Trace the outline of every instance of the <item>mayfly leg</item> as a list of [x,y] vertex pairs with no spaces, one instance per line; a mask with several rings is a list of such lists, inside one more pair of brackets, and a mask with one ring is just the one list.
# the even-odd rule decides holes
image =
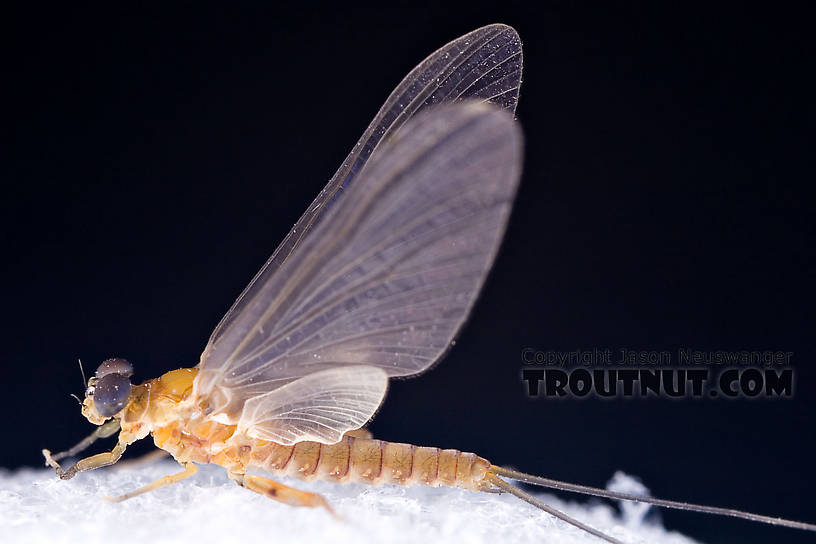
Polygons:
[[78,473],[114,464],[120,459],[128,444],[120,441],[111,451],[98,454],[77,461],[73,466],[66,470],[63,469],[47,449],[42,450],[47,465],[54,469],[61,480],[67,480],[72,478]]
[[[99,438],[106,438],[113,435],[120,430],[120,421],[117,419],[112,419],[99,427],[91,434],[69,449],[49,456],[54,462],[66,457],[71,457],[85,450]],[[47,461],[46,465],[51,466]]]
[[230,472],[228,476],[232,479],[240,486],[283,503],[293,506],[320,507],[324,508],[334,517],[339,519],[339,517],[329,505],[327,501],[320,495],[290,487],[268,478],[252,474],[242,474]]
[[135,490],[116,497],[106,496],[105,499],[111,502],[120,502],[165,486],[179,482],[193,475],[197,472],[197,467],[191,462],[180,464],[184,467],[184,471],[173,475],[168,475]]
[[132,469],[142,467],[153,463],[154,462],[170,457],[170,453],[164,450],[157,449],[136,458],[122,461],[116,464],[117,469]]

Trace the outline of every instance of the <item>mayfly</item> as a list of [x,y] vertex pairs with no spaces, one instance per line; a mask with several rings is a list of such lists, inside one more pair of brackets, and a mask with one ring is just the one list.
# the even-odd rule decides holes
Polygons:
[[[374,440],[363,428],[384,399],[389,378],[419,375],[445,354],[471,310],[499,247],[518,185],[522,158],[522,135],[513,115],[518,101],[522,67],[521,42],[514,28],[491,24],[452,41],[425,59],[396,87],[343,164],[216,327],[196,367],[178,369],[138,385],[131,385],[132,366],[123,359],[107,359],[88,381],[81,413],[99,429],[71,449],[54,455],[43,449],[46,461],[62,479],[118,461],[128,445],[151,434],[156,445],[172,455],[184,470],[114,499],[123,500],[187,478],[196,472],[196,463],[217,463],[242,487],[291,505],[332,508],[322,497],[246,471],[252,468],[309,479],[376,484],[451,486],[482,492],[506,492],[611,543],[617,540],[545,504],[507,481],[512,480],[606,497],[732,516],[815,531],[814,525],[723,509],[634,496],[550,480],[499,467],[472,453]],[[64,471],[57,460],[81,452],[97,439],[118,432],[118,442],[111,451],[86,457]]]

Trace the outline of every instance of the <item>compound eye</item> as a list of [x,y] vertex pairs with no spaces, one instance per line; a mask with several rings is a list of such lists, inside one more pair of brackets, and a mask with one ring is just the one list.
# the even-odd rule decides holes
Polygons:
[[103,417],[110,417],[122,410],[126,405],[131,388],[131,384],[127,377],[119,373],[111,373],[103,376],[97,382],[93,393],[95,410]]
[[130,377],[133,373],[133,367],[130,362],[122,358],[111,358],[102,362],[96,371],[96,377],[101,378],[109,374],[114,373],[120,374],[126,377]]

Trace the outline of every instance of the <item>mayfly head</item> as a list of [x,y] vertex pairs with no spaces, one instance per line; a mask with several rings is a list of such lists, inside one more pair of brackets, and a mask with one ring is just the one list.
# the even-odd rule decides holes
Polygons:
[[104,360],[97,369],[95,375],[88,380],[85,398],[82,407],[82,413],[90,422],[99,425],[118,414],[127,406],[132,388],[129,377],[133,375],[133,367],[127,360],[118,358]]

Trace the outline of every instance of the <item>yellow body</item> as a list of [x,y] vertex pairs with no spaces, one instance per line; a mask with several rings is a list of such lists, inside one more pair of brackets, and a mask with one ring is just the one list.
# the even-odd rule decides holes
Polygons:
[[[130,443],[152,434],[157,446],[171,454],[185,469],[180,473],[163,477],[149,484],[110,500],[121,501],[182,480],[196,473],[196,463],[215,463],[227,469],[229,477],[242,487],[284,503],[297,506],[321,507],[334,514],[329,504],[318,494],[292,488],[268,478],[246,472],[248,468],[254,467],[307,479],[320,479],[342,483],[351,481],[370,484],[390,483],[404,485],[455,486],[476,491],[507,492],[544,511],[609,542],[619,541],[553,508],[507,482],[503,478],[611,498],[646,502],[663,506],[732,516],[766,523],[816,531],[816,525],[738,511],[642,497],[560,482],[493,465],[472,453],[373,440],[362,428],[348,432],[336,443],[331,445],[306,441],[287,446],[251,437],[238,430],[238,426],[214,421],[206,398],[191,399],[197,368],[172,370],[158,378],[130,388],[126,406],[111,418],[102,416],[95,405],[93,395],[99,377],[91,377],[81,411],[89,420],[99,426],[95,432],[72,448],[52,456],[50,450],[42,450],[47,464],[54,468],[61,479],[70,479],[78,473],[116,463]],[[57,461],[82,451],[97,439],[109,436],[118,431],[118,441],[112,450],[81,459],[66,471]]]
[[377,485],[383,483],[406,485],[453,486],[475,490],[488,486],[485,476],[490,466],[488,461],[472,453],[376,440],[358,433],[348,433],[338,443],[330,445],[306,441],[289,447],[237,433],[237,426],[219,423],[207,416],[207,406],[197,406],[188,402],[197,368],[174,370],[134,388],[129,404],[122,412],[120,441],[131,443],[152,434],[156,446],[168,452],[180,463],[213,463],[225,467],[232,476],[245,474],[248,468],[257,467],[272,473],[294,476],[307,480],[320,479],[342,483],[353,482]]

